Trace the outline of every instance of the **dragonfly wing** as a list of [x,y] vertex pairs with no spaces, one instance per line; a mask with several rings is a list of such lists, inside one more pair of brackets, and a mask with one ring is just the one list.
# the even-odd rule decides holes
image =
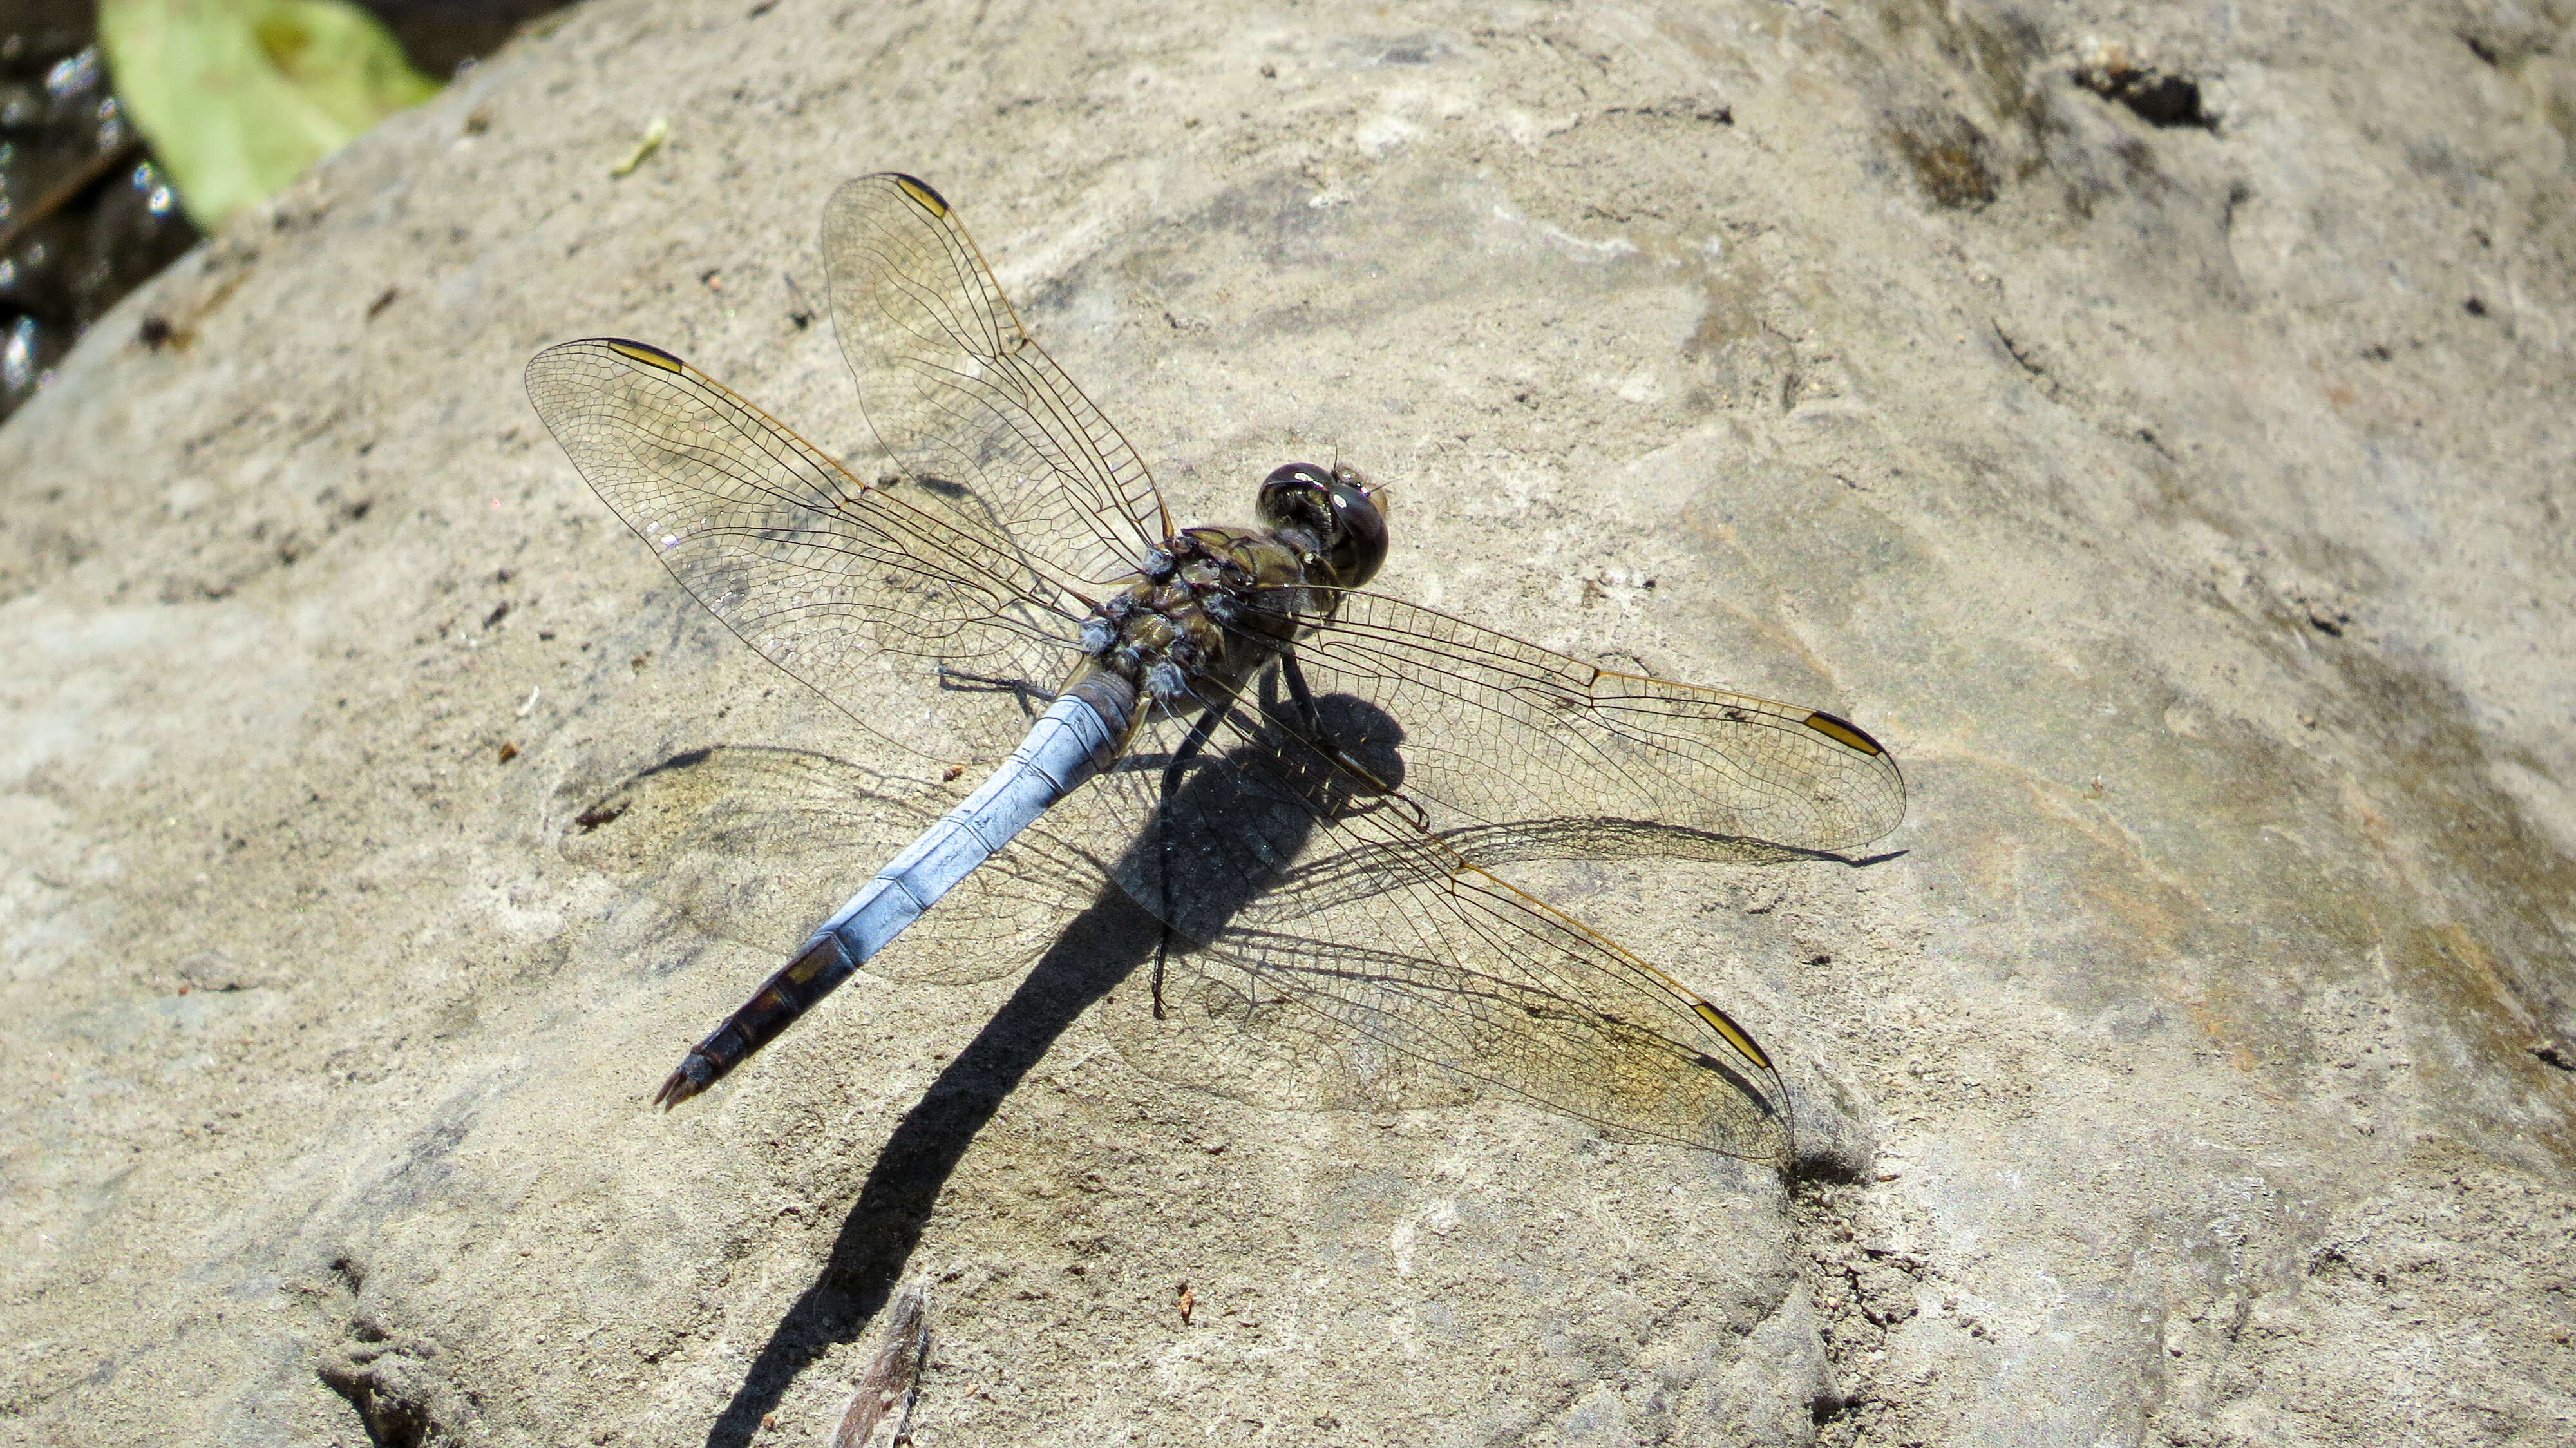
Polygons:
[[1639,823],[1741,845],[1759,842],[1805,851],[1850,850],[1888,834],[1903,818],[1905,782],[1889,753],[1845,719],[1802,707],[1598,667],[1438,612],[1369,592],[1342,593],[1335,614],[1297,644],[1297,658],[1314,691],[1364,698],[1400,723],[1407,737],[1401,760],[1405,792],[1424,800],[1435,828],[1480,862],[1562,846],[1584,855],[1654,847],[1620,826]]
[[[1114,769],[1074,793],[969,876],[864,969],[877,978],[942,982],[988,979],[1021,968],[1111,883],[1174,927],[1162,1018],[1147,1007],[1142,970],[1104,1012],[1104,1028],[1135,1067],[1159,1078],[1281,1108],[1428,1106],[1496,1090],[1633,1137],[1671,1142],[1760,1161],[1782,1160],[1789,1134],[1786,1100],[1767,1054],[1734,1018],[1603,936],[1471,861],[1426,829],[1421,808],[1397,794],[1373,795],[1285,729],[1275,689],[1256,708],[1241,704],[1182,770],[1168,810],[1161,786],[1190,721],[1153,720]],[[563,853],[673,907],[700,930],[770,952],[790,951],[823,915],[954,803],[948,792],[798,750],[722,747],[679,755],[583,802],[573,814]],[[1391,739],[1383,714],[1349,696],[1325,696],[1318,705],[1335,740]],[[1381,780],[1392,766],[1361,743],[1356,760]],[[1150,935],[1130,960],[1151,959]]]
[[[1124,833],[1134,842],[1106,865],[1123,890],[1176,931],[1160,1020],[1131,991],[1104,1018],[1123,1053],[1148,1074],[1277,1106],[1422,1105],[1494,1089],[1613,1131],[1772,1163],[1786,1158],[1787,1102],[1767,1053],[1732,1017],[1625,949],[1464,856],[1430,829],[1424,809],[1400,793],[1373,793],[1389,766],[1358,749],[1366,781],[1300,740],[1275,692],[1233,706],[1207,747],[1183,766],[1169,806],[1162,805],[1164,776],[1183,721],[1173,721],[1049,816],[1057,831],[1078,840]],[[1351,695],[1323,695],[1317,704],[1332,738],[1395,741],[1385,714]]]
[[[571,819],[561,847],[565,855],[666,906],[700,932],[785,958],[806,941],[817,924],[956,802],[955,791],[883,774],[821,753],[783,748],[719,746],[678,755],[569,806]],[[989,859],[864,968],[879,978],[953,984],[997,978],[1030,964],[1108,885],[1102,863],[1049,832],[1043,819]]]
[[1005,532],[961,520],[908,487],[867,484],[762,412],[675,356],[620,339],[588,339],[551,347],[531,361],[526,378],[534,405],[588,482],[698,601],[765,657],[883,736],[910,750],[945,758],[1009,748],[1079,654],[1076,630],[1089,605],[1072,581],[1033,563]]
[[1030,337],[947,201],[914,177],[881,172],[844,183],[827,206],[823,234],[832,318],[867,418],[887,451],[962,517],[987,521],[1047,565],[1098,588],[1134,570],[1143,554],[1172,535],[1171,521],[1148,471],[1124,437]]

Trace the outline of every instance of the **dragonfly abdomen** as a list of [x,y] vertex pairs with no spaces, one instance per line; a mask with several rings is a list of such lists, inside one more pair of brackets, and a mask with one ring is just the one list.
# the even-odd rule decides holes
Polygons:
[[717,1029],[699,1042],[658,1091],[655,1102],[668,1107],[697,1094],[777,1035],[894,939],[963,879],[1059,800],[1113,762],[1128,736],[1138,701],[1132,684],[1114,674],[1091,670],[1059,696],[994,775],[906,847],[809,938],[805,946]]

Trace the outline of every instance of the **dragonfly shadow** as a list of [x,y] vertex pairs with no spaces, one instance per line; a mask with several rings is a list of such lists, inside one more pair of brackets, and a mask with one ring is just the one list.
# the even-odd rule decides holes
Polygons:
[[711,1448],[747,1446],[807,1361],[828,1344],[855,1339],[886,1305],[954,1169],[974,1139],[1071,1022],[1151,957],[1158,930],[1153,918],[1113,889],[1076,919],[995,1014],[902,1117],[875,1159],[815,1281],[794,1302],[775,1327],[706,1439]]
[[[816,1278],[779,1320],[706,1437],[709,1448],[745,1448],[810,1360],[828,1345],[856,1339],[888,1304],[946,1184],[978,1134],[1074,1019],[1155,956],[1162,934],[1158,920],[1112,883],[1066,927],[1017,988],[899,1121],[871,1166]],[[1210,845],[1224,831],[1229,848],[1182,849],[1177,859],[1150,840],[1139,840],[1115,868],[1113,877],[1131,882],[1169,877],[1192,897],[1191,924],[1216,929],[1271,887],[1272,875],[1246,861],[1294,859],[1314,821],[1306,806],[1286,797],[1292,789],[1327,809],[1353,807],[1353,792],[1335,788],[1310,754],[1304,766],[1248,747],[1197,762],[1172,801],[1179,839]],[[1336,739],[1372,741],[1354,759],[1384,780],[1400,779],[1399,730],[1385,713],[1346,695],[1316,700],[1326,731]],[[1129,763],[1158,773],[1166,761],[1147,755]]]

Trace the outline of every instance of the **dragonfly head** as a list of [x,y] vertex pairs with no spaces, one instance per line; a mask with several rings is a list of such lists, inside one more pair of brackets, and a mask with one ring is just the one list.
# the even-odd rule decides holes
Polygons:
[[1302,550],[1325,563],[1333,573],[1330,584],[1349,589],[1370,581],[1384,560],[1388,542],[1385,518],[1357,473],[1347,469],[1327,469],[1309,464],[1288,464],[1274,470],[1261,485],[1256,510],[1258,521],[1284,537],[1309,545]]

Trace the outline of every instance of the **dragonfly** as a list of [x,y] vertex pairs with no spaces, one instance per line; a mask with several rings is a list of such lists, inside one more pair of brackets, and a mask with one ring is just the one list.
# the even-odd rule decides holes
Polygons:
[[707,1090],[849,979],[960,978],[1114,890],[1154,921],[1152,1015],[1208,1042],[1212,1083],[1339,1082],[1343,1100],[1405,1100],[1416,1089],[1494,1090],[1621,1135],[1779,1165],[1794,1143],[1789,1097],[1773,1056],[1738,1018],[1509,875],[1529,861],[1848,851],[1887,835],[1903,818],[1905,783],[1886,747],[1834,713],[1601,667],[1368,587],[1388,555],[1388,493],[1348,466],[1288,462],[1258,483],[1249,524],[1179,527],[1137,450],[1030,335],[949,202],[922,179],[889,171],[845,182],[828,202],[822,229],[829,315],[887,470],[865,478],[673,353],[606,336],[548,347],[526,369],[531,401],[587,482],[697,601],[760,655],[904,754],[982,767],[982,781],[943,813],[892,790],[861,832],[919,831],[666,1077],[654,1099],[667,1109]]

